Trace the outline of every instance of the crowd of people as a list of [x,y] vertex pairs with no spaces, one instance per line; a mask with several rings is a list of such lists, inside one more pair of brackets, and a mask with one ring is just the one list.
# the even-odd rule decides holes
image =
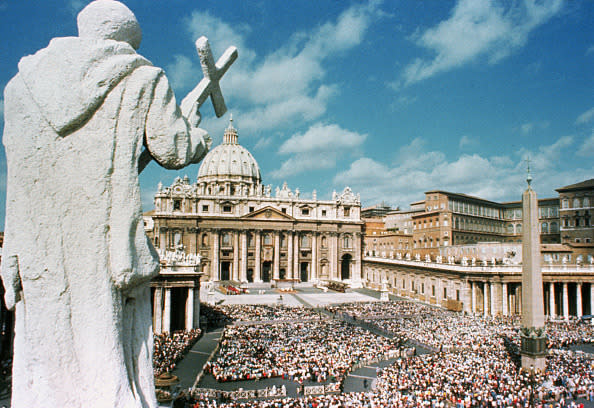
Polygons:
[[189,331],[178,331],[171,333],[154,334],[153,369],[155,377],[165,372],[171,372],[179,361],[192,346],[201,334],[201,329],[194,329]]
[[233,304],[216,306],[215,309],[233,321],[275,321],[292,320],[315,319],[319,319],[320,315],[310,308],[302,306],[297,306],[293,307],[289,306],[272,304],[268,305]]
[[[543,406],[573,406],[579,396],[594,402],[594,360],[591,355],[567,348],[594,340],[594,328],[577,320],[547,322],[546,327],[549,348],[545,372],[527,372],[519,369],[520,322],[518,317],[497,317],[469,316],[410,302],[387,302],[357,303],[329,306],[327,310],[338,316],[348,316],[350,321],[360,321],[375,325],[383,330],[430,346],[438,351],[434,353],[398,359],[380,372],[373,391],[255,401],[236,401],[221,403],[205,400],[196,400],[193,407],[308,407],[356,407],[360,406],[381,407],[519,407],[533,404]],[[290,374],[292,379],[304,380],[306,373],[332,372],[333,367],[340,367],[354,350],[364,350],[366,346],[377,341],[358,343],[355,326],[330,320],[326,322],[288,323],[252,326],[232,331],[225,338],[221,356],[208,368],[224,377],[231,374],[230,380],[245,367],[256,368],[256,372],[267,363],[266,368],[259,372]],[[378,348],[367,348],[369,354],[378,353]],[[283,356],[279,364],[274,363],[276,354]],[[338,349],[337,356],[330,354]],[[334,350],[331,345],[340,345]],[[364,358],[365,353],[356,358]]]
[[392,340],[373,334],[362,328],[336,320],[315,320],[296,322],[282,322],[274,324],[243,326],[235,326],[227,328],[221,340],[219,353],[214,360],[206,364],[205,372],[212,374],[217,381],[231,381],[277,377],[282,377],[301,382],[310,381],[319,383],[341,381],[352,365],[360,361],[366,361],[399,349],[398,345]]

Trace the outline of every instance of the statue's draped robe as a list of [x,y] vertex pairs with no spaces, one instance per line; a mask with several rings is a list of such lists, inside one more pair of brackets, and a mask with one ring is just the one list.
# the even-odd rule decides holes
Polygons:
[[[167,80],[162,71],[140,56],[127,43],[70,37],[53,39],[47,48],[21,60],[18,73],[5,88],[5,126],[3,138],[7,157],[7,211],[3,257],[17,256],[22,284],[22,300],[16,304],[16,321],[13,371],[12,408],[55,407],[155,407],[152,362],[152,325],[149,281],[158,271],[158,256],[144,233],[137,164],[144,143],[158,163],[168,168],[179,168],[195,161],[196,144],[204,144],[199,129],[191,128],[181,114]],[[5,287],[17,281],[14,270],[2,270]]]

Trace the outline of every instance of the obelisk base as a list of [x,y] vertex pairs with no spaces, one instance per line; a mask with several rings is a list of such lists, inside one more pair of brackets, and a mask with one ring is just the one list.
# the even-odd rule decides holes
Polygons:
[[[521,366],[523,370],[529,370],[531,369],[544,372],[546,366],[547,344],[547,339],[544,330],[533,330],[529,336],[521,335]],[[542,331],[542,333],[534,333],[537,331]]]

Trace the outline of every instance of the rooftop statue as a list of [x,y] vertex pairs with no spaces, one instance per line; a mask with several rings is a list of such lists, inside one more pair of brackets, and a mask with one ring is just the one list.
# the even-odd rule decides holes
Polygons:
[[8,164],[7,187],[7,209],[2,274],[7,307],[16,309],[15,345],[13,367],[12,408],[53,407],[156,407],[152,363],[152,336],[149,280],[159,272],[159,257],[144,233],[138,173],[152,159],[165,168],[177,169],[200,161],[207,152],[210,140],[206,131],[200,128],[200,106],[210,95],[218,117],[224,113],[225,107],[218,81],[237,56],[237,51],[231,47],[215,65],[206,40],[203,36],[197,44],[205,77],[183,102],[180,111],[164,72],[136,53],[141,41],[141,29],[133,13],[122,3],[110,0],[96,0],[78,14],[78,37],[53,38],[47,47],[21,59],[18,71],[5,88],[5,126],[3,138]]

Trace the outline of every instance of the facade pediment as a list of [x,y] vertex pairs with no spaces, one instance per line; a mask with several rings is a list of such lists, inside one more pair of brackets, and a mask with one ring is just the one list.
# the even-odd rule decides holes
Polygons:
[[242,217],[242,219],[250,219],[273,220],[277,220],[292,221],[296,219],[280,211],[273,207],[268,206],[257,210]]

